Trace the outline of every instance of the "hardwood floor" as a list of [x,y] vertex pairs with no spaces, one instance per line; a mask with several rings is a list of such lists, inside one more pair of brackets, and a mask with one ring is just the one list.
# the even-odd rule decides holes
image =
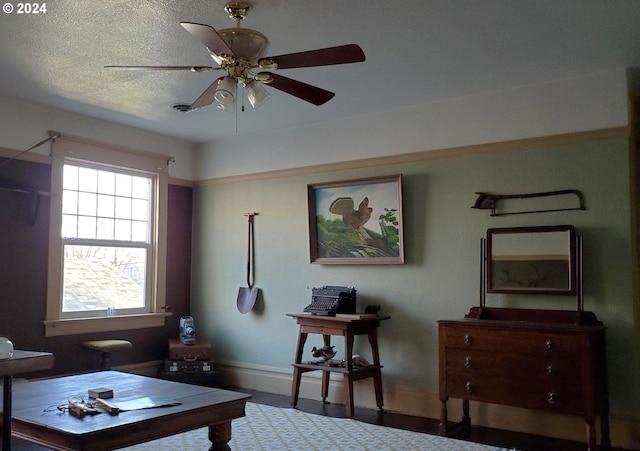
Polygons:
[[[470,435],[455,438],[503,448],[508,450],[516,449],[520,451],[583,451],[587,450],[586,443],[557,439],[535,435],[482,427],[473,426]],[[381,413],[376,410],[355,407],[354,419],[372,424],[397,428],[436,435],[439,421],[435,419],[430,419],[388,412]],[[344,405],[336,404],[324,404],[320,401],[300,398],[298,402],[298,409],[306,412],[337,417],[346,417],[346,409]],[[265,404],[277,407],[290,407],[290,396],[273,394],[263,392],[243,389],[242,391],[252,395],[251,402]],[[611,451],[629,451],[619,448],[612,448]]]

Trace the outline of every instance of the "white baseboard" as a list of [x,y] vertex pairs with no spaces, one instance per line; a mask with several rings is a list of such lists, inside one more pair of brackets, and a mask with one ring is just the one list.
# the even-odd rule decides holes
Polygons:
[[[470,413],[472,424],[557,438],[580,441],[586,441],[587,435],[585,422],[581,417],[575,416],[554,414],[493,404],[471,402]],[[291,395],[292,370],[225,361],[216,363],[221,385],[238,389],[249,389],[284,395]],[[385,379],[383,374],[383,394],[385,411],[438,419],[440,415],[441,409],[438,393],[427,389]],[[640,449],[640,421],[610,416],[610,425],[612,446],[628,449]],[[354,382],[354,400],[356,407],[377,409],[372,378]],[[320,400],[321,386],[321,372],[309,372],[303,375],[299,394],[300,398]],[[341,374],[331,374],[328,401],[338,403],[344,403],[345,394]],[[456,421],[462,417],[462,401],[452,398],[448,403],[448,420]],[[599,442],[599,424],[597,428]]]

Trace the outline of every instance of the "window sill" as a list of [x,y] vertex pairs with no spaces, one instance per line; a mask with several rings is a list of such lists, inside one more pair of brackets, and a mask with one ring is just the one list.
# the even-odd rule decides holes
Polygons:
[[76,319],[44,320],[42,323],[45,327],[45,336],[49,337],[53,336],[57,336],[103,332],[126,330],[156,327],[160,327],[164,326],[165,318],[172,313],[153,313],[151,314],[145,314],[110,317],[103,317]]

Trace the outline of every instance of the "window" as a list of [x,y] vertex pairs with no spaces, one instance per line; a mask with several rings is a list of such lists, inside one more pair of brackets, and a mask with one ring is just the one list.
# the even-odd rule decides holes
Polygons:
[[150,206],[153,205],[152,188],[155,181],[153,177],[69,164],[65,164],[63,170],[62,225],[63,288],[61,317],[82,317],[106,312],[108,316],[126,313],[148,313],[150,295],[147,277],[150,272],[152,252],[151,241],[152,219]]
[[169,157],[121,150],[63,136],[52,143],[52,184],[48,299],[45,326],[46,336],[159,326],[164,325],[164,281],[166,230],[166,162]]

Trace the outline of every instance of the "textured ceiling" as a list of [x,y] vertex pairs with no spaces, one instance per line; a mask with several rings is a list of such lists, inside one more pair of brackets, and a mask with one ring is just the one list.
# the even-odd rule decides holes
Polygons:
[[315,106],[267,86],[271,99],[259,109],[232,114],[209,106],[185,114],[173,110],[173,104],[191,104],[220,73],[116,71],[104,69],[103,65],[216,65],[202,45],[179,25],[180,20],[208,24],[218,30],[235,26],[223,10],[225,0],[54,0],[46,3],[47,14],[0,13],[0,94],[7,95],[198,142],[249,133],[283,129],[336,118],[362,115],[413,105],[603,71],[640,65],[640,0],[366,0],[252,0],[253,8],[241,26],[263,32],[271,42],[269,56],[352,43],[360,44],[366,55],[365,63],[300,69],[280,70],[281,74],[337,93],[325,106]]

